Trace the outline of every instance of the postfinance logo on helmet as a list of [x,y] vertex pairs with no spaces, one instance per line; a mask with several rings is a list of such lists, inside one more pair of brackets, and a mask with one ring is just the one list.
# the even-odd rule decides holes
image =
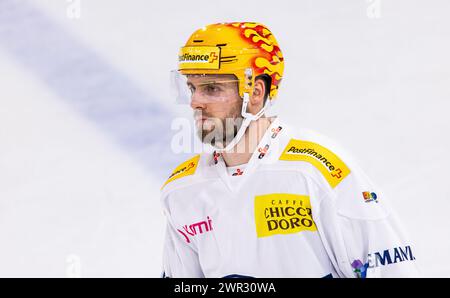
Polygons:
[[200,70],[209,69],[213,70],[215,69],[219,69],[219,57],[220,49],[217,47],[185,47],[180,50],[179,59],[179,67],[182,69],[196,69]]

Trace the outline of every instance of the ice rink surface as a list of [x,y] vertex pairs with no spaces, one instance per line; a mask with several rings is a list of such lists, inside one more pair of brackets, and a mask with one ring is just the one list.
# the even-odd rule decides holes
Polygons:
[[159,201],[159,188],[174,167],[190,154],[172,154],[170,143],[174,132],[170,125],[176,117],[192,117],[189,108],[176,105],[169,89],[169,71],[176,67],[178,50],[193,31],[207,24],[228,21],[256,21],[266,24],[276,36],[285,57],[285,72],[276,105],[279,116],[293,126],[310,128],[330,137],[351,152],[362,168],[389,197],[407,229],[416,248],[415,254],[424,276],[450,276],[450,261],[446,259],[450,248],[450,190],[447,186],[450,166],[450,103],[450,20],[448,16],[450,2],[443,0],[421,1],[392,0],[308,1],[153,1],[143,0],[121,1],[91,0],[0,0],[0,276],[39,277],[158,277],[161,272],[162,241],[165,227]]

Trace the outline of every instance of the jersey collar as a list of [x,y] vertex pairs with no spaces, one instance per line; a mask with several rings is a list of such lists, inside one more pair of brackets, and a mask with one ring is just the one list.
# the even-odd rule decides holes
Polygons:
[[221,154],[214,151],[212,155],[212,165],[215,169],[222,180],[231,192],[237,192],[246,181],[249,176],[257,169],[259,165],[267,160],[271,157],[272,153],[276,154],[279,150],[275,150],[279,142],[279,136],[283,131],[283,127],[280,123],[278,117],[276,117],[264,134],[257,147],[253,153],[248,163],[247,163],[244,171],[239,179],[232,179],[228,174],[225,163]]

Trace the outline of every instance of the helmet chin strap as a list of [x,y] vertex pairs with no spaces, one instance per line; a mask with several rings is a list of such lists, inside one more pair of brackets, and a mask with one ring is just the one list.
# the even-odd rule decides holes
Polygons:
[[267,108],[268,99],[266,103],[257,114],[253,115],[253,114],[247,112],[247,109],[250,98],[248,93],[244,93],[242,109],[241,110],[241,114],[244,120],[241,126],[236,135],[228,145],[224,148],[218,148],[214,146],[216,148],[216,152],[221,153],[230,151],[231,149],[235,147],[245,134],[247,129],[251,122],[259,119],[263,115]]

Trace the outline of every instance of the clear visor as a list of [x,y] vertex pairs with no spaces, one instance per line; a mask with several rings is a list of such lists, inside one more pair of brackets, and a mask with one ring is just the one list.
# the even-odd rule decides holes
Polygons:
[[228,102],[235,100],[239,97],[239,80],[233,75],[223,75],[201,74],[184,75],[175,69],[171,73],[171,88],[178,104],[189,104],[193,101],[200,103]]

